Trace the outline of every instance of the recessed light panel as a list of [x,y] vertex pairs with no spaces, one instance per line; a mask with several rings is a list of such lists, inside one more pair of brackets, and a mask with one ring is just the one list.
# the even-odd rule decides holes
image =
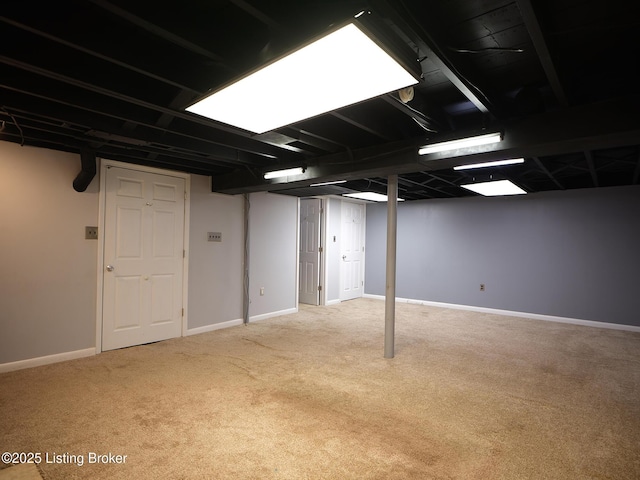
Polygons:
[[492,196],[515,195],[525,194],[528,193],[508,180],[497,180],[499,181],[494,181],[461,185],[464,188],[485,196]]
[[416,78],[358,27],[353,22],[296,51],[188,107],[187,111],[247,130],[258,134],[418,83]]

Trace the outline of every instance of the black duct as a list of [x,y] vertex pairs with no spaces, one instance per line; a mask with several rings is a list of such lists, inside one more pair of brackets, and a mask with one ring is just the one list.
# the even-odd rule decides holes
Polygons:
[[95,176],[97,172],[96,159],[95,152],[89,149],[84,149],[80,151],[81,161],[81,170],[74,180],[73,183],[73,188],[78,192],[84,192]]

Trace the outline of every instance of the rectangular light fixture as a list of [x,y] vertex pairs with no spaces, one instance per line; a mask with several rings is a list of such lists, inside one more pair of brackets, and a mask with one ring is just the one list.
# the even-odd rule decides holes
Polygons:
[[304,169],[301,167],[296,167],[294,168],[286,169],[267,172],[264,175],[264,179],[271,179],[291,176],[304,174]]
[[337,180],[335,181],[330,181],[312,184],[311,183],[310,187],[315,187],[331,185],[346,183],[346,180]]
[[[374,192],[359,192],[357,193],[343,194],[343,196],[347,197],[379,202],[387,202],[388,200],[387,195],[381,194]],[[404,201],[404,199],[398,198],[398,201]]]
[[460,186],[476,193],[486,196],[492,196],[515,195],[525,194],[528,193],[508,180],[499,180],[497,181],[493,181],[461,185]]
[[481,168],[498,166],[502,166],[516,164],[524,163],[524,158],[515,158],[513,159],[508,159],[488,162],[472,164],[468,165],[462,165],[454,167],[453,166],[453,170],[460,170]]
[[502,136],[500,132],[496,132],[478,136],[470,137],[422,146],[418,151],[419,155],[423,155],[440,152],[491,144],[500,142],[502,140]]
[[188,107],[187,111],[252,132],[259,134],[418,83],[417,77],[380,46],[355,20],[224,88],[213,93]]

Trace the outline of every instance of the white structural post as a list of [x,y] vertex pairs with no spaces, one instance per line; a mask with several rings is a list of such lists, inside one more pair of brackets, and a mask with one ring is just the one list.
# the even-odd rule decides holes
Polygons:
[[387,241],[386,264],[385,318],[384,358],[394,358],[395,330],[395,301],[396,279],[396,249],[397,227],[397,211],[398,179],[397,175],[389,175],[387,182]]

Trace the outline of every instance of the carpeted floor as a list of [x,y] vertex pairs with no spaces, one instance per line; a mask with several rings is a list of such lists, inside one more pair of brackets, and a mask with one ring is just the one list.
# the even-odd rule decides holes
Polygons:
[[8,468],[0,469],[0,480],[43,480],[38,470],[38,466],[35,464],[26,464],[20,464],[10,465]]
[[97,356],[0,375],[0,452],[41,452],[43,460],[39,467],[45,479],[390,479],[596,479],[637,480],[640,476],[640,334],[398,303],[395,359],[383,359],[384,303],[376,300],[360,299],[328,307],[301,306],[300,313],[204,334],[104,353]]

